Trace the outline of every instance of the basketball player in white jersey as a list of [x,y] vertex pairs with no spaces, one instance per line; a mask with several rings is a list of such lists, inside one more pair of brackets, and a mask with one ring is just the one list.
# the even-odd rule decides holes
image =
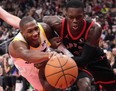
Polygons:
[[19,27],[20,18],[9,13],[2,8],[0,6],[0,18],[10,25],[16,28],[20,28]]
[[[27,17],[22,18],[19,25],[20,27],[20,32],[18,33],[10,44],[9,47],[9,53],[11,57],[14,61],[14,63],[22,76],[26,78],[34,88],[38,91],[59,91],[59,90],[52,87],[48,85],[47,81],[45,81],[44,74],[43,75],[44,69],[45,68],[42,68],[46,63],[54,54],[54,52],[46,52],[50,46],[51,45],[49,41],[47,40],[50,39],[52,37],[52,33],[50,28],[47,24],[43,23],[38,23],[31,17],[27,16]],[[40,69],[38,69],[33,65],[36,64],[36,63],[41,65]],[[39,75],[38,77],[38,73],[39,71]]]

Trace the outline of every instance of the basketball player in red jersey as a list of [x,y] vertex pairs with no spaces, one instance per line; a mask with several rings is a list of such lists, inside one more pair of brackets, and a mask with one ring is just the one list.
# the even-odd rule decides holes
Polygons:
[[[99,46],[99,41],[101,34],[102,30],[101,25],[91,20],[85,20],[84,17],[84,6],[82,2],[78,0],[70,0],[66,5],[66,15],[63,19],[63,17],[55,16],[45,16],[43,19],[44,22],[50,25],[52,29],[56,31],[59,36],[61,37],[62,41],[62,42],[65,46],[74,56],[75,57],[72,57],[76,62],[79,68],[79,75],[77,80],[77,84],[79,89],[79,91],[92,91],[91,88],[92,77],[93,79],[94,77],[95,83],[96,85],[100,85],[101,86],[107,91],[114,91],[115,88],[116,90],[116,78],[106,57],[104,52],[103,51]],[[57,44],[57,41],[56,42]]]
[[20,18],[9,13],[2,8],[0,6],[0,18],[6,22],[10,25],[16,28],[20,28],[19,27]]
[[[14,61],[14,63],[17,68],[22,76],[26,78],[30,84],[34,87],[35,91],[58,91],[60,90],[56,89],[49,85],[45,79],[44,74],[44,67],[46,63],[54,54],[54,52],[47,52],[51,45],[48,39],[52,38],[52,34],[53,35],[50,28],[47,24],[43,23],[38,23],[31,17],[25,17],[21,19],[20,24],[20,32],[18,33],[10,44],[9,47],[9,53],[11,57]],[[39,70],[35,67],[34,68],[34,64],[38,64],[37,63],[40,65]],[[39,72],[39,76],[38,74]]]

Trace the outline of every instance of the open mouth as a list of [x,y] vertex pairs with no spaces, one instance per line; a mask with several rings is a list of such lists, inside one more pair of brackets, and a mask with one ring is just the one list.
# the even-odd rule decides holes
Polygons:
[[78,28],[78,26],[73,26],[72,28],[75,30],[79,29]]
[[34,40],[38,40],[40,38],[38,37],[40,36],[36,35],[31,38]]

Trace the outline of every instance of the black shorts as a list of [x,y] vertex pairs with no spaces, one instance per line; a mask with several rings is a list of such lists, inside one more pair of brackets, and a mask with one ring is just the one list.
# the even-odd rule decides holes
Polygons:
[[109,62],[105,56],[103,59],[104,60],[99,61],[95,61],[97,62],[90,65],[87,67],[89,71],[93,76],[95,81],[95,84],[103,86],[103,88],[107,89],[105,90],[108,91],[114,91],[111,89],[116,89],[116,76],[111,68],[110,64],[109,63]]

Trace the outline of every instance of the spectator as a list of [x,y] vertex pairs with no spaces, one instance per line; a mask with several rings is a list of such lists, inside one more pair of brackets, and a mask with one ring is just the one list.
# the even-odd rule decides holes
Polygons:
[[[89,3],[86,3],[86,6],[84,10],[85,10],[86,14],[89,14],[87,15],[92,16],[92,7],[91,3],[87,2]],[[86,11],[87,11],[87,12],[86,13]]]
[[3,91],[3,82],[2,78],[3,72],[3,68],[1,63],[3,60],[2,55],[0,58],[0,91]]
[[114,72],[116,75],[116,48],[115,46],[112,50],[112,54],[114,55],[114,64],[112,66]]
[[[32,16],[38,21],[41,21],[44,15],[52,13],[50,14],[54,14],[61,15],[65,16],[64,8],[66,2],[70,0],[16,0],[1,0],[0,2],[0,6],[1,4],[0,11],[3,13],[0,13],[0,19],[1,17],[0,24],[0,30],[2,30],[3,34],[3,36],[1,38],[2,41],[0,42],[4,45],[0,45],[0,54],[2,55],[6,53],[7,46],[5,46],[5,44],[9,44],[9,42],[3,42],[9,40],[9,38],[10,37],[13,37],[12,34],[11,30],[12,31],[17,30],[12,28],[9,24],[10,24],[16,28],[18,28],[17,23],[18,25],[17,20],[20,21],[20,18],[22,18],[24,15],[28,15],[29,10],[33,7],[36,11],[37,10],[39,9],[36,7],[40,6],[41,10],[40,8],[39,16],[37,13],[39,12],[35,11],[34,12]],[[84,2],[85,6],[86,4],[90,4],[92,9],[93,10],[91,14],[88,14],[92,16],[90,17],[88,15],[87,19],[89,18],[93,17],[92,18],[99,23],[104,26],[103,28],[102,42],[101,47],[102,49],[104,44],[105,42],[109,41],[109,42],[108,45],[108,51],[110,48],[110,52],[116,45],[116,30],[115,32],[116,28],[115,29],[116,21],[115,16],[116,12],[115,9],[114,9],[116,5],[116,0],[81,0]],[[105,14],[101,13],[102,4],[106,5],[108,9],[108,12]],[[107,30],[107,26],[105,26],[104,27],[105,22],[108,22],[108,28]],[[88,11],[89,10],[85,10],[85,15],[87,16]],[[4,19],[3,15],[5,15],[5,20],[8,24],[5,23],[4,24]],[[47,10],[48,5],[49,7],[49,11],[45,11]],[[10,15],[12,14],[17,16],[19,16],[17,17]],[[8,38],[9,30],[11,35],[9,36]],[[14,33],[13,32],[13,35],[16,35],[16,33]],[[7,15],[7,12],[11,13]],[[9,16],[13,18],[10,18],[9,20]],[[13,21],[14,21],[15,24],[13,24]],[[8,21],[12,21],[12,22],[8,22]],[[50,12],[53,11],[53,13]],[[5,9],[6,11],[3,10]],[[84,8],[86,9],[86,7]],[[112,40],[110,41],[108,40]],[[33,3],[30,3],[31,2]],[[105,28],[105,31],[104,29]]]
[[106,14],[108,13],[109,9],[105,4],[104,4],[102,8],[101,9],[101,13],[105,15]]

